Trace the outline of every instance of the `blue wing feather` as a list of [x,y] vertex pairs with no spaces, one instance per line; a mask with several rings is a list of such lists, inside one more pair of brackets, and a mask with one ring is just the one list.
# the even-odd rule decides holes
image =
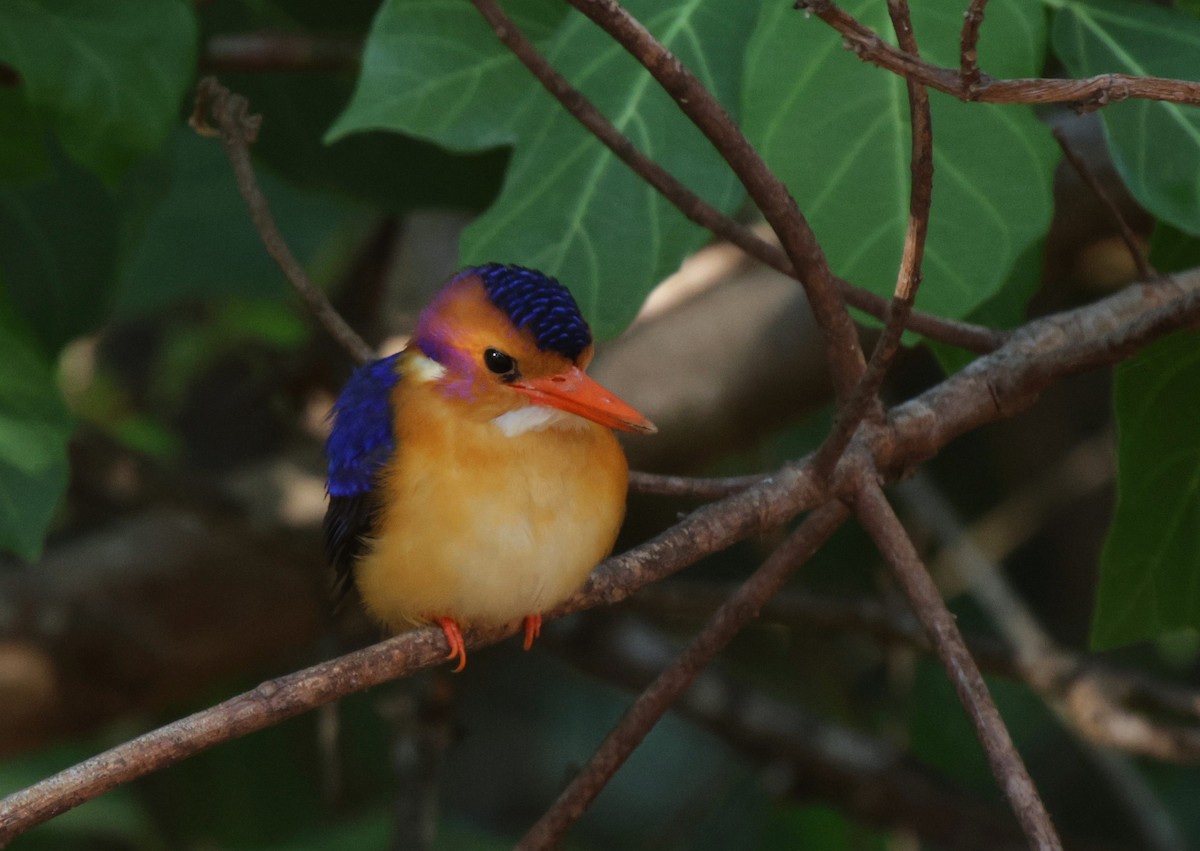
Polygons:
[[333,423],[326,445],[328,505],[324,522],[327,555],[336,569],[339,591],[344,594],[353,582],[353,564],[364,548],[364,537],[370,534],[377,515],[375,488],[378,474],[396,450],[391,399],[393,389],[401,377],[397,367],[398,354],[365,364],[354,372],[339,395],[331,414]]

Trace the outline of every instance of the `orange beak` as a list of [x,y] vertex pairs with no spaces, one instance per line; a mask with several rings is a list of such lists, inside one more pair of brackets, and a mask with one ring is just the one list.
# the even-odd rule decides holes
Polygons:
[[554,407],[588,419],[610,428],[651,434],[657,431],[655,425],[629,405],[611,393],[577,367],[572,366],[568,371],[548,376],[515,382],[508,386],[533,400],[534,404]]

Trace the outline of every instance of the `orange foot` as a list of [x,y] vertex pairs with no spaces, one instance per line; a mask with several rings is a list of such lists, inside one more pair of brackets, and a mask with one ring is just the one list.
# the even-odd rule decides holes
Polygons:
[[528,651],[532,646],[533,642],[540,634],[542,623],[542,618],[540,614],[532,614],[524,617],[524,632],[525,634],[523,646],[524,650]]
[[467,657],[464,640],[458,625],[453,619],[446,617],[438,617],[433,620],[441,627],[451,651],[446,658],[450,661],[458,659],[459,663],[452,671],[459,672],[464,669]]

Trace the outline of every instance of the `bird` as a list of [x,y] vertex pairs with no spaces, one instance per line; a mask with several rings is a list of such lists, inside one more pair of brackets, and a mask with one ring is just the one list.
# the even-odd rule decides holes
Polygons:
[[625,512],[628,463],[613,430],[653,434],[654,423],[585,374],[596,350],[591,331],[570,291],[555,278],[524,266],[489,263],[455,273],[420,313],[412,337],[402,351],[364,364],[353,372],[334,403],[326,446],[328,503],[324,523],[326,549],[343,596],[354,585],[369,616],[396,634],[424,624],[440,625],[458,672],[467,664],[462,626],[498,627],[523,620],[525,650],[540,633],[542,615],[579,590],[592,568],[611,552]]

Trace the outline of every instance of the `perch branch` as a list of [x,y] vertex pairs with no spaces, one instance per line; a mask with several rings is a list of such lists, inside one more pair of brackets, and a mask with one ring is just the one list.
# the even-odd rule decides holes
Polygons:
[[[444,661],[448,649],[440,629],[423,627],[356,652],[265,683],[255,689],[125,743],[0,800],[0,846],[25,830],[122,784],[175,763],[219,743],[253,732],[350,694]],[[550,619],[593,606],[617,602],[637,589],[755,532],[775,527],[818,502],[820,494],[801,470],[785,470],[752,488],[697,510],[679,524],[633,550],[609,559],[595,570],[579,593],[545,617]],[[469,648],[489,645],[515,632],[516,624],[502,630],[464,630]]]

